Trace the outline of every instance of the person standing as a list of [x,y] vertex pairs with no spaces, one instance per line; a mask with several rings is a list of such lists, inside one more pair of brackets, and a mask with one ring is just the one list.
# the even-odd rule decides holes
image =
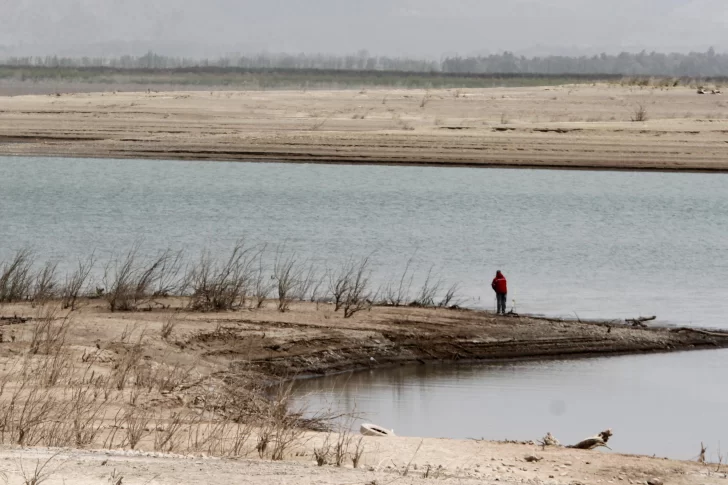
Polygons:
[[507,288],[507,281],[505,277],[499,269],[496,274],[496,275],[492,282],[492,287],[496,294],[497,304],[497,314],[506,314]]

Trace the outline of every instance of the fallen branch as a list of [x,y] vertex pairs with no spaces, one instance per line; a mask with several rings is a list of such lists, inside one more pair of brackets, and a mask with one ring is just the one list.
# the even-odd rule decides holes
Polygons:
[[567,446],[567,448],[581,449],[586,450],[592,450],[599,447],[605,447],[611,450],[606,444],[613,433],[611,429],[606,430],[601,432],[597,435],[586,439],[574,445]]
[[726,338],[728,338],[728,332],[713,332],[699,329],[695,328],[683,327],[678,328],[669,330],[676,333],[683,332],[692,332],[708,336]]
[[657,316],[653,316],[649,317],[640,317],[633,319],[625,319],[626,323],[630,323],[634,326],[646,327],[645,322],[652,321],[656,320]]

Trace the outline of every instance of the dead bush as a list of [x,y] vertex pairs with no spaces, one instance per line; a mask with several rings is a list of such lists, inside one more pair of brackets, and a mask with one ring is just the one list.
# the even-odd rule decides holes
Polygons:
[[327,434],[324,443],[319,447],[314,447],[313,450],[314,457],[318,466],[320,467],[329,464],[331,453],[330,434]]
[[252,287],[254,300],[252,304],[254,308],[258,309],[262,307],[276,286],[270,277],[263,262],[263,255],[265,250],[264,246],[258,253],[255,258],[256,262],[255,265],[254,278],[252,283]]
[[139,255],[140,246],[137,242],[124,256],[114,258],[107,264],[104,275],[105,295],[108,302],[110,311],[137,311],[142,304],[149,303],[154,296],[165,296],[173,292],[176,285],[174,277],[179,271],[180,253],[175,253],[170,250],[166,250],[154,258],[146,260]]
[[78,298],[84,288],[95,263],[94,253],[85,260],[79,260],[77,268],[71,274],[66,276],[65,284],[61,290],[62,307],[65,309],[75,310]]
[[25,485],[40,485],[48,480],[58,469],[63,463],[54,468],[49,467],[50,463],[61,453],[59,451],[43,462],[36,460],[36,466],[32,469],[24,467],[22,460],[19,461],[20,474]]
[[275,257],[273,276],[277,284],[278,302],[277,307],[280,312],[284,312],[288,310],[290,303],[299,293],[299,289],[301,285],[301,279],[303,270],[296,260],[296,254],[285,255],[281,248]]
[[270,458],[275,461],[283,460],[287,451],[300,442],[305,434],[302,418],[302,412],[289,412],[292,401],[293,382],[282,382],[277,387],[274,394],[260,416],[259,421],[257,450],[260,457],[265,457],[270,451]]
[[118,472],[114,469],[108,478],[108,484],[111,485],[122,485],[124,476],[122,473]]
[[319,297],[323,296],[321,290],[325,280],[325,275],[320,276],[315,268],[314,264],[310,264],[307,270],[301,270],[301,279],[296,289],[296,293],[293,297],[294,299],[303,301],[307,300],[313,302],[318,301]]
[[346,285],[346,290],[344,294],[343,311],[344,309],[344,318],[350,318],[356,313],[364,309],[371,308],[375,297],[370,288],[370,278],[371,272],[369,266],[369,258],[364,258],[358,262],[353,264],[349,273],[349,281]]
[[364,442],[364,437],[360,437],[357,441],[354,451],[351,455],[352,463],[354,469],[358,468],[365,449]]
[[139,335],[137,341],[131,344],[123,344],[126,336],[122,335],[122,343],[124,346],[124,354],[115,362],[111,372],[111,381],[114,387],[120,391],[124,390],[130,378],[138,372],[143,355],[143,341],[145,334],[143,330]]
[[8,262],[3,264],[0,270],[0,303],[9,303],[21,301],[29,299],[31,295],[33,282],[32,268],[34,255],[29,248],[24,248],[17,251],[12,259]]
[[49,306],[43,306],[39,311],[31,331],[29,350],[30,355],[42,354],[49,355],[54,354],[62,350],[65,345],[66,336],[70,326],[71,319],[69,315],[57,316],[57,307]]
[[632,122],[644,122],[649,119],[648,112],[644,104],[638,103],[634,110],[631,118]]
[[134,450],[138,443],[149,433],[148,427],[153,417],[153,411],[135,407],[128,407],[123,415],[122,422],[124,426],[125,436],[123,442],[122,447],[129,446],[130,449]]
[[434,279],[432,273],[433,269],[431,268],[428,272],[427,276],[418,294],[412,303],[412,306],[423,307],[431,307],[435,306],[435,299],[442,285],[442,281],[439,279]]
[[70,415],[73,434],[73,445],[78,448],[82,448],[92,445],[99,434],[103,425],[104,413],[108,404],[100,400],[96,389],[94,385],[86,385],[80,384],[72,390],[70,402]]
[[35,274],[31,298],[34,304],[43,303],[47,302],[57,296],[58,287],[57,289],[56,272],[57,264],[48,262]]
[[457,296],[460,291],[460,283],[456,283],[450,286],[440,301],[437,306],[443,308],[449,308],[456,307],[461,304],[461,299]]
[[334,447],[334,462],[337,467],[342,467],[349,453],[349,448],[353,438],[349,429],[342,426],[337,436],[337,440]]
[[251,249],[245,247],[244,242],[240,241],[234,247],[228,259],[223,262],[218,261],[212,257],[209,251],[204,251],[198,263],[192,267],[185,278],[185,286],[191,293],[189,305],[190,309],[197,311],[213,311],[234,310],[244,306],[249,286],[252,280],[251,266],[254,260],[251,256]]
[[179,324],[178,316],[177,312],[165,319],[160,330],[160,335],[163,340],[167,341],[169,340],[177,325]]
[[4,443],[8,437],[9,441],[21,446],[35,446],[41,444],[48,435],[47,423],[52,423],[57,420],[63,420],[66,409],[62,402],[57,399],[53,390],[49,389],[44,389],[28,380],[24,380],[14,390],[9,400],[6,404],[0,432]]
[[181,438],[181,431],[184,424],[184,414],[177,412],[173,412],[167,420],[158,419],[155,427],[154,446],[154,450],[162,452],[169,453],[176,451],[179,447]]
[[398,281],[388,283],[385,287],[383,293],[383,303],[387,305],[396,307],[404,305],[408,302],[410,292],[414,276],[414,274],[409,272],[413,259],[414,258],[410,258],[406,264],[403,272]]
[[135,375],[135,386],[147,388],[149,392],[156,390],[163,392],[171,392],[192,381],[192,375],[199,362],[194,362],[186,366],[179,362],[172,365],[162,363],[142,364],[135,367],[133,371]]
[[350,262],[341,266],[337,272],[329,271],[328,276],[329,292],[333,298],[334,306],[334,311],[339,311],[343,305],[345,300],[345,296],[348,290],[348,286],[351,278],[351,273],[353,270],[353,266]]

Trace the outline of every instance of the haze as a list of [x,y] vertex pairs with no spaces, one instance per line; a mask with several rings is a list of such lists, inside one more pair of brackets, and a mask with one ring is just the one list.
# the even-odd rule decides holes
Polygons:
[[436,58],[443,55],[487,54],[507,50],[526,55],[562,54],[567,55],[646,50],[685,52],[714,46],[721,53],[728,40],[728,11],[721,0],[483,0],[195,0],[0,0],[0,45],[13,54],[105,55],[138,54],[150,49],[170,55],[209,56],[233,52],[352,53],[364,49],[376,55],[403,55]]

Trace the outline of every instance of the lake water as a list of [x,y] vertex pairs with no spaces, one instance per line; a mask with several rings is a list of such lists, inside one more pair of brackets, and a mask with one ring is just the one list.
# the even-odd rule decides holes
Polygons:
[[720,350],[655,355],[469,366],[445,365],[417,365],[354,373],[301,381],[296,390],[300,403],[312,409],[355,410],[365,416],[363,420],[393,429],[397,435],[406,436],[536,441],[550,431],[564,444],[573,444],[606,428],[613,428],[614,434],[609,446],[616,452],[644,454],[681,459],[696,459],[702,441],[709,447],[708,457],[717,461],[717,451],[722,439],[725,449],[728,445],[728,394],[721,384],[728,361],[728,351]]
[[[655,314],[664,323],[726,328],[728,307],[728,175],[706,174],[515,170],[373,166],[351,166],[27,158],[0,158],[0,261],[28,244],[42,257],[61,261],[61,268],[94,250],[101,261],[141,240],[147,250],[184,249],[190,256],[207,247],[214,252],[229,249],[242,235],[257,243],[279,244],[324,266],[355,256],[372,255],[377,283],[397,278],[412,257],[416,287],[430,269],[448,283],[460,282],[465,305],[491,309],[494,300],[489,285],[496,269],[504,270],[517,311],[580,318],[621,318]],[[474,367],[412,367],[353,375],[345,382],[329,379],[311,382],[312,389],[333,391],[371,414],[372,420],[406,435],[534,439],[550,431],[568,443],[608,427],[615,428],[614,448],[620,450],[688,458],[696,454],[701,439],[714,449],[721,438],[728,438],[726,392],[722,387],[728,352],[718,351],[664,355]],[[325,392],[314,400],[333,397]]]
[[42,256],[70,263],[94,250],[100,260],[141,240],[148,249],[176,248],[195,255],[201,248],[229,249],[240,236],[273,245],[282,244],[300,255],[331,262],[372,253],[378,282],[396,279],[411,257],[416,273],[414,288],[430,269],[448,283],[460,282],[466,305],[491,309],[495,301],[489,286],[496,269],[502,269],[509,279],[510,303],[519,312],[586,318],[621,318],[656,314],[662,322],[718,327],[726,324],[728,305],[728,175],[367,166],[353,166],[27,158],[0,158],[0,259],[6,259],[19,247],[30,245]]

